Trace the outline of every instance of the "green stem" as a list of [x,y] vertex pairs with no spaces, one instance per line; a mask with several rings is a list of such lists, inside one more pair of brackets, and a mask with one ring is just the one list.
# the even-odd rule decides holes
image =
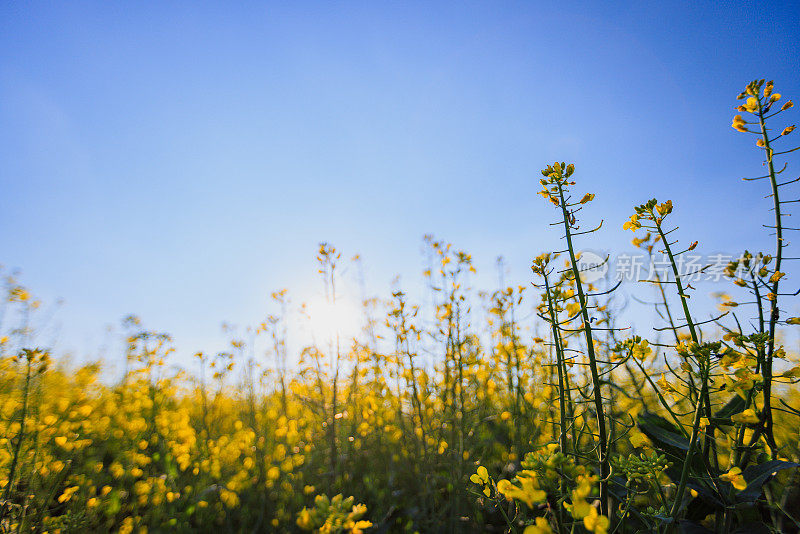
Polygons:
[[561,349],[560,338],[557,326],[557,318],[552,303],[552,297],[550,293],[549,280],[546,272],[543,268],[542,273],[544,279],[549,313],[556,353],[559,387],[560,435],[561,449],[564,454],[568,453],[567,440],[567,432],[566,425],[567,421],[565,401],[566,399],[566,393],[564,387],[564,381],[563,354]]
[[558,181],[560,203],[565,233],[572,270],[580,304],[590,369],[594,390],[594,398],[598,427],[600,455],[600,500],[602,515],[609,516],[609,503],[608,480],[610,473],[610,464],[608,454],[608,438],[603,404],[601,384],[598,371],[591,326],[587,308],[587,299],[583,290],[573,244],[570,223],[570,214],[566,206],[562,182]]
[[660,222],[656,216],[656,227],[663,243],[668,256],[675,280],[676,285],[681,302],[685,317],[692,339],[695,343],[699,343],[699,341],[693,321],[686,301],[688,297],[685,293],[675,259],[666,236],[664,233]]
[[688,479],[689,470],[692,462],[694,451],[698,437],[703,405],[701,400],[707,391],[708,375],[708,370],[704,367],[709,362],[701,362],[701,381],[702,379],[701,394],[696,405],[691,436],[686,458],[684,462],[678,487],[672,509],[670,513],[673,519],[677,519]]
[[[777,454],[773,431],[773,422],[771,406],[772,366],[775,347],[775,335],[779,315],[778,300],[779,281],[777,277],[772,284],[771,292],[772,294],[769,327],[769,338],[766,357],[762,371],[764,382],[763,391],[764,401],[763,405],[765,437],[771,449],[771,455],[774,460]],[[776,251],[774,272],[780,272],[782,259],[783,239],[782,217],[780,207],[778,184],[773,162],[773,152],[770,146],[761,99],[757,98],[759,107],[758,112],[760,128],[766,154],[773,201],[773,208],[775,213]]]

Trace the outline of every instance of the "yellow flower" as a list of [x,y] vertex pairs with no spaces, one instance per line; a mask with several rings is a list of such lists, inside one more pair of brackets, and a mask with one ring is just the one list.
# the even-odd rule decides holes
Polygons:
[[577,479],[577,487],[571,493],[572,504],[564,502],[564,507],[568,510],[574,519],[582,519],[588,516],[594,508],[586,501],[591,493],[593,485],[599,479],[594,476],[579,475]]
[[504,495],[508,501],[515,499],[524,502],[529,508],[533,508],[536,503],[543,502],[547,496],[546,492],[540,489],[534,473],[528,470],[520,472],[514,480],[520,482],[519,487],[510,481],[505,479],[498,482],[497,487],[498,492]]
[[662,390],[662,394],[672,396],[674,399],[678,391],[667,381],[664,373],[662,373],[661,378],[657,381],[658,387]]
[[733,467],[729,472],[724,474],[720,475],[720,479],[724,481],[730,482],[734,488],[740,491],[745,489],[747,487],[747,483],[743,476],[740,467]]
[[652,349],[649,345],[649,343],[647,340],[643,340],[635,345],[633,345],[632,351],[632,356],[640,360],[644,360],[646,358],[652,353]]
[[594,509],[590,504],[583,499],[581,499],[574,502],[570,505],[565,504],[565,506],[571,514],[573,518],[578,519],[585,518],[590,512],[590,510]]
[[632,434],[630,438],[629,438],[632,445],[637,448],[644,446],[642,445],[647,445],[651,442],[644,433],[638,432],[639,433]]
[[735,115],[732,123],[732,127],[737,130],[743,132],[747,132],[746,124],[744,120],[741,115]]
[[470,479],[473,483],[478,484],[487,484],[489,481],[488,470],[483,466],[478,466],[476,474],[471,475]]
[[595,196],[594,194],[588,193],[584,195],[584,196],[580,201],[581,204],[584,204],[590,202]]
[[301,529],[306,530],[312,530],[314,527],[314,523],[311,514],[308,509],[304,507],[300,512],[296,521],[296,523]]
[[545,518],[541,517],[537,517],[535,520],[535,524],[527,526],[522,534],[553,534],[553,530],[551,528],[549,522]]
[[57,499],[59,503],[63,503],[69,501],[75,493],[79,490],[79,486],[72,486],[66,488],[62,494]]
[[630,230],[635,231],[642,227],[638,220],[639,218],[638,214],[635,214],[630,217],[630,220],[623,224],[623,230],[632,229]]
[[351,527],[350,534],[363,534],[363,529],[371,528],[372,522],[364,520],[359,520]]
[[650,238],[650,234],[648,233],[647,235],[641,238],[636,237],[632,240],[632,244],[636,247],[640,247],[643,243],[647,242]]
[[752,113],[756,112],[758,109],[758,99],[755,97],[749,97],[744,105],[745,110]]
[[280,476],[280,469],[275,466],[271,466],[267,472],[267,478],[270,480],[277,480]]
[[491,493],[490,487],[488,486],[490,479],[488,474],[488,470],[483,466],[478,466],[476,474],[471,475],[470,480],[475,484],[483,486],[483,492],[486,497],[490,497]]
[[583,519],[585,528],[589,531],[598,534],[606,534],[610,523],[609,518],[603,515],[598,514],[597,510],[592,506],[588,515]]
[[792,125],[787,127],[782,131],[781,135],[785,135],[783,136],[790,134],[795,129],[795,125]]
[[734,422],[748,424],[757,424],[760,420],[754,409],[750,408],[745,410],[741,413],[734,415],[731,418]]
[[656,209],[660,216],[664,216],[672,212],[673,208],[673,204],[671,200],[667,200],[667,201],[656,206]]

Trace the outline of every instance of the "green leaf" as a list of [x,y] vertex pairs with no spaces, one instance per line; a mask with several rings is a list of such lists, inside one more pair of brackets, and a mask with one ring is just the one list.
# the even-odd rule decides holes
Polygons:
[[[697,498],[693,501],[701,501],[713,508],[709,511],[706,511],[704,517],[713,511],[713,509],[724,508],[725,504],[720,498],[716,491],[713,491],[702,482],[695,479],[690,479],[687,483],[687,488],[695,490],[698,494]],[[694,506],[698,506],[696,502]]]
[[779,460],[773,460],[762,464],[749,466],[741,473],[749,485],[735,496],[738,502],[752,502],[758,499],[762,492],[762,486],[775,474],[779,471],[785,469],[800,467],[797,463]]
[[646,434],[650,440],[656,444],[683,451],[688,451],[689,447],[689,441],[676,426],[662,417],[652,413],[646,412],[639,415],[638,425],[642,432]]
[[[680,467],[686,459],[689,448],[689,439],[673,423],[658,415],[646,411],[638,416],[638,425],[641,431],[653,442],[654,446],[659,452],[664,453],[673,464],[670,468],[665,470],[665,474],[674,481],[680,479]],[[691,481],[706,475],[700,454],[694,454],[692,459],[690,472],[693,476],[689,480]]]
[[729,419],[734,415],[740,413],[745,409],[746,404],[745,399],[738,395],[734,395],[717,413],[715,413],[711,421],[715,424],[720,425],[731,425],[734,423]]

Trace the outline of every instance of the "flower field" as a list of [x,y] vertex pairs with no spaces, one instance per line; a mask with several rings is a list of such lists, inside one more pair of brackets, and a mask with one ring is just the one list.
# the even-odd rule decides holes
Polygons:
[[[681,255],[698,248],[690,228],[675,229],[669,216],[682,208],[668,200],[649,200],[618,217],[605,218],[646,254],[665,253],[671,268],[667,276],[650,280],[662,322],[637,332],[628,329],[614,300],[618,286],[586,276],[579,250],[595,245],[593,195],[581,187],[580,174],[591,170],[556,161],[539,174],[543,209],[551,209],[564,246],[562,251],[532,251],[531,285],[480,292],[470,287],[472,257],[445,242],[426,237],[430,306],[415,303],[399,288],[387,297],[363,302],[364,330],[355,340],[332,334],[293,353],[287,340],[289,292],[273,293],[275,313],[250,331],[271,347],[265,354],[254,353],[250,339],[233,337],[226,352],[195,355],[193,365],[176,371],[171,336],[144,328],[137,317],[128,317],[124,377],[110,380],[99,363],[76,366],[47,351],[28,324],[40,305],[15,277],[7,276],[0,334],[0,532],[292,532],[349,533],[374,532],[659,533],[797,532],[800,525],[800,368],[792,330],[800,320],[789,315],[798,286],[786,273],[795,252],[787,248],[796,169],[792,170],[792,103],[764,80],[749,83],[738,99],[732,125],[756,163],[763,159],[764,175],[748,183],[731,183],[746,195],[770,196],[774,248],[744,252],[724,270],[730,294],[717,317],[702,318],[692,305],[707,297],[694,289],[677,267]],[[334,301],[343,260],[334,246],[322,244],[316,257],[329,300]]]

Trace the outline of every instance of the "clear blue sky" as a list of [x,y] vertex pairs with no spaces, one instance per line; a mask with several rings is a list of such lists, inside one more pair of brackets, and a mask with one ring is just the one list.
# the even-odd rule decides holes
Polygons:
[[104,327],[134,312],[150,327],[174,333],[180,352],[219,348],[219,323],[254,324],[269,310],[268,292],[287,286],[299,302],[320,290],[313,257],[318,241],[331,241],[347,255],[362,253],[369,292],[386,295],[395,274],[414,288],[422,267],[421,236],[430,232],[472,252],[480,273],[475,285],[492,285],[494,257],[506,255],[513,280],[527,282],[531,256],[559,245],[558,234],[546,226],[554,213],[536,193],[540,167],[556,159],[576,162],[580,188],[598,195],[587,215],[608,223],[592,249],[625,250],[632,235],[620,227],[634,205],[654,196],[675,201],[684,239],[699,239],[704,252],[767,248],[772,244],[757,224],[770,221],[762,185],[744,184],[739,177],[759,174],[759,157],[748,138],[730,128],[736,94],[753,78],[775,78],[777,91],[800,101],[800,5],[796,2],[316,2],[136,2],[8,2],[0,4],[0,263],[23,271],[23,281],[48,303],[62,296],[59,347],[85,357],[103,343]]

